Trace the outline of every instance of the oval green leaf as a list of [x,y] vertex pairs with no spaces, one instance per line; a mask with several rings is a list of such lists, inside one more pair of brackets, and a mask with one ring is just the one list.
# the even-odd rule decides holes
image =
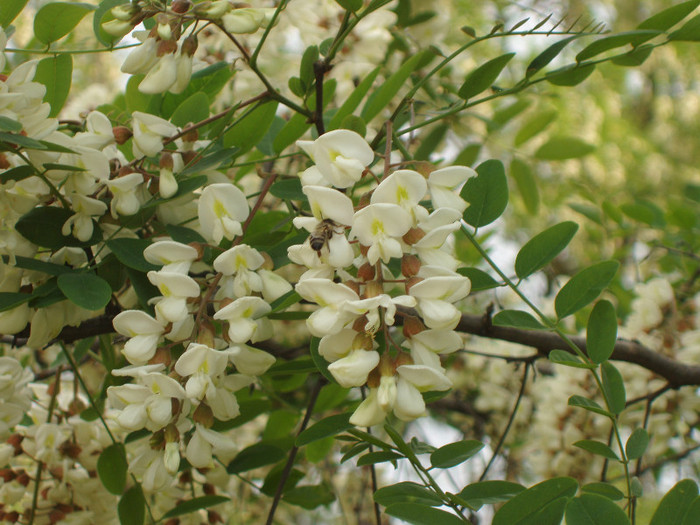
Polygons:
[[568,136],[559,136],[552,138],[544,144],[535,152],[535,157],[542,160],[564,160],[583,157],[595,151],[596,147],[576,137]]
[[618,455],[606,444],[598,441],[585,439],[587,440],[581,440],[575,443],[574,442],[574,446],[603,457],[614,460],[619,460]]
[[209,115],[210,100],[206,93],[198,91],[187,98],[179,104],[171,116],[170,121],[177,126],[183,127],[191,123],[196,123],[205,120]]
[[448,444],[443,446],[436,450],[431,455],[431,466],[438,468],[450,468],[467,460],[480,451],[485,445],[478,440],[466,440]]
[[439,509],[417,503],[401,503],[389,506],[384,512],[389,515],[415,525],[463,525],[463,521],[455,515]]
[[643,455],[646,450],[649,443],[649,433],[643,428],[636,428],[628,439],[625,447],[627,458],[631,460],[637,459]]
[[526,329],[544,329],[545,327],[534,317],[530,314],[526,312],[518,310],[502,310],[495,315],[492,319],[492,324],[496,326],[507,326]]
[[473,483],[467,486],[459,493],[459,497],[467,502],[474,507],[477,508],[485,504],[499,503],[510,499],[525,490],[525,487],[517,483],[497,480],[490,480]]
[[600,293],[607,287],[614,277],[619,266],[618,261],[603,261],[584,269],[572,277],[557,294],[555,300],[555,310],[559,319],[563,318],[576,312],[597,298]]
[[374,495],[374,501],[383,506],[388,507],[394,504],[407,503],[416,503],[431,506],[439,506],[443,504],[442,499],[432,491],[423,486],[413,482],[400,482],[393,485],[383,487],[377,490]]
[[62,54],[42,59],[37,65],[34,81],[42,84],[47,88],[43,100],[49,104],[51,109],[48,117],[56,117],[64,105],[71,87],[73,64],[71,55],[67,54]]
[[584,494],[569,501],[566,508],[566,521],[567,525],[629,525],[630,521],[624,511],[615,503],[609,499],[596,494]]
[[484,162],[476,168],[477,176],[469,178],[462,188],[460,196],[471,205],[465,211],[463,217],[467,223],[477,228],[489,224],[497,219],[504,211],[508,202],[508,189],[504,166],[499,160],[492,159]]
[[67,273],[59,276],[57,281],[58,287],[69,300],[78,306],[91,311],[99,310],[105,307],[109,302],[112,294],[112,290],[108,282],[92,273]]
[[0,26],[6,29],[22,10],[29,0],[3,0],[0,4]]
[[514,139],[514,146],[520,146],[544,130],[556,119],[558,112],[555,110],[549,110],[545,111],[539,111],[529,119],[522,124]]
[[587,64],[581,65],[575,64],[550,72],[544,78],[553,85],[571,87],[579,84],[591,75],[595,69],[595,64]]
[[227,472],[231,474],[236,474],[264,466],[276,463],[286,457],[286,451],[276,446],[264,443],[257,443],[242,450],[227,466]]
[[540,70],[548,65],[571,41],[578,38],[583,35],[575,35],[561,40],[551,45],[531,61],[526,70],[526,78],[530,77]]
[[151,244],[148,240],[131,238],[116,238],[106,242],[107,246],[122,264],[128,267],[142,272],[146,272],[159,269],[159,267],[147,261],[143,255],[143,251]]
[[656,510],[651,520],[650,525],[667,525],[681,523],[694,501],[698,495],[698,485],[694,480],[686,479],[679,482],[663,497]]
[[388,462],[394,462],[401,459],[404,459],[404,456],[395,452],[387,451],[373,451],[375,452],[370,452],[358,458],[357,462],[357,466],[373,465],[374,464]]
[[66,35],[91,11],[96,10],[95,6],[83,3],[53,2],[43,5],[36,14],[34,20],[34,33],[36,38],[44,44],[48,44],[56,41]]
[[581,487],[581,491],[583,492],[595,494],[602,496],[614,501],[622,500],[625,496],[623,492],[609,483],[603,482],[593,482]]
[[697,525],[700,521],[700,497],[696,497],[693,501],[688,509],[685,514],[681,525]]
[[188,500],[180,501],[169,511],[163,515],[161,519],[170,518],[190,513],[198,510],[203,509],[229,501],[228,497],[217,495],[207,495]]
[[317,440],[336,435],[352,427],[349,421],[352,413],[345,413],[327,417],[316,423],[299,434],[296,440],[296,446],[300,447]]
[[538,211],[540,199],[538,190],[537,181],[529,165],[519,159],[513,159],[510,164],[510,174],[514,179],[526,209],[530,215],[535,215]]
[[489,289],[499,286],[499,283],[492,278],[489,274],[479,269],[471,267],[466,268],[461,268],[457,270],[458,274],[468,277],[471,283],[471,292],[474,292]]
[[507,64],[515,55],[515,53],[508,53],[499,56],[478,67],[468,74],[464,82],[458,92],[459,97],[466,100],[490,88]]
[[640,30],[625,32],[609,36],[603,37],[591,43],[578,53],[576,57],[577,63],[593,57],[603,52],[630,44],[638,45],[660,34],[660,31],[648,29],[649,30]]
[[102,239],[101,231],[93,220],[93,234],[91,238],[84,242],[77,239],[72,236],[64,236],[61,231],[63,225],[74,213],[67,209],[49,206],[34,208],[20,218],[15,224],[15,229],[23,236],[33,243],[51,249],[58,249],[64,246],[81,247],[93,245]]
[[601,376],[604,393],[610,409],[615,414],[619,414],[624,410],[626,402],[626,393],[624,383],[621,374],[611,362],[607,361],[601,364]]
[[639,24],[638,29],[648,29],[662,31],[666,31],[679,22],[700,5],[700,0],[691,0],[673,6],[663,10],[653,15]]
[[318,507],[322,505],[327,505],[336,500],[335,496],[328,486],[324,484],[319,485],[295,487],[284,492],[283,500],[288,503],[310,510]]
[[145,509],[146,501],[140,484],[136,484],[123,494],[118,503],[118,512],[119,520],[121,525],[143,525],[145,518]]
[[589,411],[609,417],[613,417],[611,413],[603,408],[596,402],[590,399],[578,395],[574,395],[569,398],[568,403],[569,406],[574,406],[582,408]]
[[115,443],[104,449],[100,455],[97,462],[97,471],[101,481],[105,488],[112,494],[119,495],[123,494],[126,483],[128,466],[126,459],[126,453],[124,447],[121,443]]
[[586,339],[587,349],[587,354],[593,362],[599,364],[609,359],[613,352],[617,337],[617,320],[614,306],[608,300],[601,300],[596,303],[588,319]]
[[674,32],[669,36],[669,40],[674,41],[700,41],[700,14],[691,19],[678,30]]
[[522,279],[530,275],[543,267],[556,257],[569,243],[573,238],[578,229],[578,224],[571,221],[567,221],[555,225],[540,233],[527,242],[520,250],[516,258],[515,265],[515,270],[518,277]]
[[548,356],[548,359],[553,363],[576,368],[581,368],[590,369],[595,368],[595,366],[581,360],[579,357],[564,350],[557,349],[551,351]]
[[[567,477],[560,477],[544,481],[518,494],[503,505],[494,516],[492,525],[518,525],[524,523],[534,523],[533,521],[547,506],[561,499],[573,497],[578,487],[578,483],[575,479]],[[546,521],[538,521],[543,525]]]

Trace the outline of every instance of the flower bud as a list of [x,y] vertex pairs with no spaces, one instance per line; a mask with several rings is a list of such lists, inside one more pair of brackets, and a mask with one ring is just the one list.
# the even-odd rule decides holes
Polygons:
[[423,281],[423,278],[415,276],[413,276],[406,280],[405,287],[407,295],[408,294],[409,294],[410,289],[413,285],[417,284],[422,281]]
[[21,485],[27,487],[31,481],[31,479],[28,474],[24,471],[23,471],[16,476],[16,481]]
[[73,459],[75,459],[79,456],[82,451],[82,449],[78,444],[68,440],[59,445],[58,450],[63,456]]
[[[181,54],[191,57],[194,55],[198,47],[198,41],[196,35],[191,35],[184,39],[181,48]],[[194,140],[190,140],[191,143]]]
[[186,13],[190,9],[192,5],[189,0],[174,0],[171,5],[171,8],[173,12],[180,14]]
[[215,329],[212,323],[204,320],[198,328],[197,342],[206,346],[210,348],[214,348]]
[[112,36],[119,38],[123,37],[130,32],[133,28],[132,22],[127,21],[123,21],[116,19],[105,22],[101,25],[102,29],[107,33]]
[[214,418],[212,410],[206,403],[201,403],[197,408],[194,413],[192,417],[193,421],[202,425],[206,428],[211,428],[214,422]]
[[418,318],[414,316],[407,316],[404,318],[403,329],[403,334],[406,338],[410,338],[415,335],[425,330],[426,328],[422,321]]
[[188,166],[198,155],[198,153],[194,151],[183,151],[181,155],[182,157],[184,166]]
[[354,330],[361,333],[365,332],[365,327],[368,321],[366,315],[362,315],[364,316],[360,317],[354,321],[352,328]]
[[159,162],[159,166],[162,170],[164,168],[172,171],[174,163],[173,162],[173,158],[171,153],[167,151],[162,151],[160,157]]
[[111,13],[114,18],[121,21],[130,21],[134,16],[138,14],[140,10],[139,6],[132,4],[122,4],[111,9]]
[[376,270],[375,266],[370,264],[366,261],[358,270],[358,278],[364,281],[370,281],[375,278]]
[[352,289],[359,297],[360,294],[360,283],[356,281],[346,281],[342,283],[348,287]]
[[353,340],[352,345],[352,349],[363,349],[368,351],[373,350],[373,336],[366,332],[362,332],[357,334]]
[[380,368],[376,368],[370,372],[368,376],[367,382],[367,386],[371,388],[377,388],[380,383],[381,375],[379,369]]
[[180,434],[179,431],[175,425],[171,423],[171,424],[167,425],[164,431],[164,438],[167,443],[178,442],[180,438]]
[[403,352],[402,352],[397,355],[397,356],[394,361],[394,365],[396,369],[400,366],[405,365],[410,365],[414,364],[412,357],[407,353]]
[[401,273],[406,277],[412,277],[416,275],[420,269],[421,265],[420,260],[415,255],[409,254],[404,254],[402,258],[401,265]]
[[214,1],[207,1],[196,4],[194,10],[196,14],[213,19],[218,19],[226,13],[231,10],[231,6],[227,0],[216,0]]
[[411,228],[402,238],[404,242],[405,242],[409,245],[413,245],[424,237],[426,233],[420,228]]
[[0,153],[0,169],[9,169],[10,167],[11,166],[4,153]]
[[383,285],[377,281],[370,281],[365,284],[364,298],[376,297],[384,293]]
[[361,255],[365,257],[366,257],[369,250],[369,246],[366,246],[362,244],[359,244],[360,250]]
[[156,18],[157,24],[157,33],[159,37],[163,40],[169,40],[173,38],[172,30],[168,16],[164,13],[160,13]]
[[150,364],[164,364],[166,367],[169,366],[172,360],[170,350],[164,347],[160,347],[156,349],[153,357],[147,362]]
[[158,42],[156,56],[158,57],[162,57],[166,55],[175,53],[177,50],[177,42],[173,40],[162,40]]
[[149,440],[149,445],[152,450],[160,450],[164,449],[165,445],[164,433],[163,429],[153,433]]
[[112,129],[113,135],[117,144],[121,145],[131,138],[133,134],[131,130],[124,126],[117,126]]

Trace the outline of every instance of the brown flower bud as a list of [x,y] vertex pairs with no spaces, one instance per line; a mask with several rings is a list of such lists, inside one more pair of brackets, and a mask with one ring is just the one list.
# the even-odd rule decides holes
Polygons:
[[412,277],[416,275],[420,269],[421,263],[418,257],[414,255],[410,254],[404,254],[402,258],[401,265],[401,270],[402,274],[406,277]]
[[179,414],[182,408],[182,404],[180,400],[176,398],[171,398],[171,414],[175,417]]
[[151,435],[149,439],[149,445],[152,450],[163,450],[165,447],[164,430],[159,430]]
[[5,513],[4,516],[5,521],[9,523],[19,523],[20,518],[20,514],[16,511],[10,511],[12,512]]
[[117,126],[112,129],[113,135],[117,144],[122,145],[133,136],[133,132],[128,128],[124,126]]
[[414,244],[420,240],[425,236],[425,232],[419,228],[412,228],[402,237],[403,241],[410,245]]
[[16,476],[16,475],[12,469],[8,468],[2,468],[4,469],[0,469],[0,479],[7,483],[8,482],[12,481]]
[[9,169],[11,165],[7,159],[6,155],[4,153],[0,153],[0,169]]
[[364,193],[360,198],[359,200],[357,210],[361,209],[369,205],[371,200],[371,192],[367,192],[369,193]]
[[61,444],[58,448],[59,452],[64,456],[72,459],[76,459],[80,455],[82,448],[78,444],[68,440]]
[[205,403],[201,403],[195,411],[193,415],[193,419],[196,423],[200,423],[206,428],[211,428],[214,422],[214,418],[213,413],[210,407]]
[[[184,39],[181,48],[181,54],[186,55],[192,57],[195,53],[198,47],[198,41],[196,35],[191,35]],[[193,142],[193,140],[189,140],[189,142]]]
[[424,279],[423,278],[415,276],[413,276],[406,280],[405,287],[407,295],[408,294],[412,286],[422,281]]
[[364,333],[365,331],[365,327],[368,321],[366,316],[364,314],[363,316],[356,319],[353,324],[352,329],[360,333]]
[[166,443],[171,443],[178,442],[180,438],[180,434],[178,428],[173,424],[171,423],[165,427],[164,436]]
[[415,335],[427,329],[420,319],[414,316],[407,316],[404,318],[403,329],[403,334],[406,338],[410,338]]
[[52,525],[57,523],[65,519],[67,514],[57,509],[53,509],[49,514],[49,523]]
[[379,387],[381,376],[380,372],[378,367],[371,371],[368,375],[367,386],[371,388],[375,388]]
[[159,167],[162,169],[166,169],[172,171],[174,166],[173,157],[170,152],[164,150],[161,153],[159,161]]
[[215,338],[215,328],[210,321],[202,321],[198,329],[197,342],[204,345],[208,346],[210,348],[214,348],[215,344],[214,340]]
[[184,484],[188,484],[192,482],[192,475],[191,470],[184,470],[186,471],[182,471],[178,479],[180,483]]
[[14,448],[14,455],[16,456],[23,453],[22,447],[21,445],[24,437],[19,434],[13,434],[7,438],[6,442]]
[[360,250],[361,255],[362,255],[366,257],[369,249],[369,247],[361,244],[359,244]]
[[194,160],[198,155],[198,153],[194,151],[185,151],[181,153],[184,165],[187,166],[194,161]]
[[31,479],[28,474],[24,471],[23,471],[16,476],[16,481],[21,485],[27,487],[31,481]]
[[376,270],[375,266],[370,264],[367,262],[362,265],[358,270],[358,278],[364,281],[370,281],[374,278],[376,274]]
[[369,298],[376,297],[380,295],[384,294],[383,285],[377,281],[370,281],[365,284],[365,290],[363,296],[365,298]]
[[167,367],[169,366],[172,360],[170,350],[163,347],[158,347],[154,355],[148,362],[150,364],[163,364]]
[[371,334],[364,332],[360,332],[354,337],[352,344],[352,349],[363,349],[368,351],[373,349],[373,338]]
[[[199,133],[197,129],[190,129],[192,130],[187,130],[182,136],[182,138],[183,142],[187,142],[192,143],[198,140],[199,138]],[[188,123],[188,126],[192,126],[194,124],[192,123]]]
[[223,520],[220,514],[215,511],[211,510],[210,509],[207,513],[208,523],[212,524],[219,523],[223,523]]
[[75,398],[69,403],[68,410],[69,415],[75,415],[80,413],[87,408],[86,404],[79,398]]
[[412,358],[409,354],[405,352],[400,352],[397,356],[394,362],[394,366],[397,367],[404,365],[410,365],[414,363]]
[[175,53],[177,50],[177,41],[173,40],[162,40],[158,42],[156,56],[161,57],[166,56],[164,55]]
[[180,14],[186,13],[190,9],[192,5],[189,0],[174,0],[171,5],[171,8],[173,12]]
[[360,283],[356,281],[346,281],[342,283],[348,287],[352,289],[359,297],[360,294]]
[[206,495],[214,495],[216,494],[216,490],[215,486],[210,483],[204,483],[202,486],[203,493]]

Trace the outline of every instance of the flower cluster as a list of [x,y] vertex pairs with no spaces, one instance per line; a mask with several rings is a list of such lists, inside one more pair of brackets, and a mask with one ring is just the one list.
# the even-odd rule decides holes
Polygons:
[[[475,172],[467,167],[450,167],[434,171],[426,177],[414,170],[402,169],[386,174],[375,188],[361,196],[357,207],[348,194],[367,173],[375,155],[362,137],[349,130],[336,130],[325,134],[314,141],[299,141],[299,145],[315,163],[301,174],[303,190],[309,201],[311,216],[295,218],[295,225],[312,233],[306,243],[289,247],[289,259],[308,268],[296,286],[296,291],[305,299],[320,306],[307,320],[310,333],[320,338],[319,351],[330,363],[329,370],[343,387],[370,386],[369,394],[350,419],[354,425],[369,426],[380,423],[391,410],[401,419],[410,420],[422,416],[426,410],[421,392],[448,390],[451,386],[438,355],[454,352],[462,346],[461,338],[453,331],[461,316],[455,304],[470,292],[469,280],[456,272],[458,263],[446,248],[448,238],[457,228],[466,204],[455,191]],[[392,327],[399,308],[404,320],[403,341],[397,345]],[[413,307],[422,320],[407,313]]]

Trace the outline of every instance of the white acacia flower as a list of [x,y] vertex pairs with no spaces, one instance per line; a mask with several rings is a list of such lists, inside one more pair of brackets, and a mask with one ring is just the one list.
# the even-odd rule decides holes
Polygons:
[[112,199],[110,203],[110,210],[112,217],[116,219],[119,214],[126,216],[133,215],[140,209],[141,203],[137,191],[143,182],[143,175],[139,173],[134,172],[105,182],[112,195]]
[[189,377],[185,385],[185,390],[187,397],[194,400],[201,401],[207,393],[209,387],[214,387],[212,379],[213,378],[224,374],[228,363],[228,355],[224,352],[218,351],[202,344],[196,343],[190,343],[186,350],[178,359],[175,365],[175,371],[182,377]]
[[342,284],[335,283],[327,279],[310,278],[299,282],[296,286],[296,290],[303,298],[316,303],[321,307],[310,315],[306,323],[312,335],[319,337],[337,333],[347,325],[356,319],[360,315],[343,307],[349,301],[359,301],[359,296],[350,288]]
[[132,126],[133,136],[132,141],[133,153],[136,158],[156,156],[163,148],[163,138],[173,135],[177,132],[177,127],[168,121],[157,116],[137,111],[134,111],[132,115]]
[[237,8],[225,13],[221,18],[225,29],[230,33],[237,34],[255,33],[261,26],[265,20],[265,14],[261,9],[251,8]]
[[[156,38],[145,38],[140,46],[136,47],[129,53],[121,67],[121,72],[129,74],[145,74],[158,62],[157,51],[158,44]],[[136,32],[134,34],[137,38],[143,34]]]
[[455,209],[461,214],[467,208],[467,203],[460,197],[459,192],[462,186],[468,179],[478,174],[471,168],[463,166],[451,166],[431,172],[428,178],[428,187],[431,195],[431,199],[435,208],[445,207]]
[[412,250],[419,256],[423,264],[443,267],[452,271],[456,270],[460,262],[443,248],[449,236],[460,227],[459,222],[454,222],[446,225],[436,227],[427,231],[426,235],[416,242],[411,246]]
[[172,481],[173,477],[168,471],[165,465],[164,450],[153,450],[146,443],[141,450],[129,464],[129,470],[137,476],[141,478],[141,484],[144,491],[148,493],[153,493],[161,490],[167,487]]
[[187,446],[185,455],[189,463],[196,468],[205,468],[211,466],[213,459],[212,455],[231,455],[236,452],[236,446],[230,437],[224,435],[207,428],[197,423],[193,436]]
[[335,361],[328,366],[328,369],[336,380],[342,387],[346,388],[363,386],[367,381],[369,373],[378,365],[380,358],[379,353],[374,350],[355,349],[351,351],[345,356]]
[[402,245],[399,240],[412,227],[413,219],[410,213],[396,204],[382,203],[368,205],[355,213],[352,229],[350,233],[350,238],[357,238],[362,245],[369,247],[367,258],[370,264],[374,264],[380,259],[387,264],[392,257],[399,258],[403,255]]
[[176,57],[174,53],[168,53],[158,59],[154,66],[150,68],[144,79],[139,83],[138,90],[146,94],[155,94],[162,93],[169,90],[177,80],[178,70],[178,66]]
[[233,280],[233,292],[236,297],[241,297],[249,295],[254,291],[258,292],[262,290],[262,278],[255,272],[265,261],[264,257],[255,249],[245,244],[240,244],[224,252],[215,259],[213,265],[215,270],[227,277],[235,276]]
[[415,365],[404,365],[397,367],[398,378],[397,383],[397,393],[393,407],[394,415],[405,421],[409,421],[425,415],[425,404],[420,392],[449,390],[452,386],[451,381],[445,376],[443,372],[429,366]]
[[427,211],[418,204],[425,197],[427,190],[427,184],[425,178],[418,172],[411,170],[398,170],[393,173],[381,181],[381,182],[374,191],[371,198],[371,204],[384,203],[395,204],[401,207],[410,213],[417,219],[427,214]]
[[461,300],[469,294],[471,284],[468,278],[456,274],[454,275],[442,275],[429,277],[411,287],[409,294],[417,299],[416,308],[428,327],[436,329],[453,329],[459,321],[461,314],[452,303]]
[[242,234],[241,222],[247,218],[249,213],[248,203],[243,192],[231,183],[216,183],[208,186],[202,191],[198,203],[198,214],[201,228],[200,229],[204,236],[218,244],[224,237],[230,240],[235,236]]
[[396,306],[398,305],[410,308],[416,306],[416,301],[414,297],[406,295],[392,297],[387,294],[380,294],[370,298],[346,302],[342,308],[349,311],[358,316],[366,315],[367,319],[365,330],[369,332],[375,332],[379,329],[381,322],[381,318],[379,314],[379,308],[383,307],[384,319],[385,323],[390,326],[394,324],[394,318],[396,311]]
[[110,144],[114,144],[115,140],[113,133],[113,128],[109,118],[99,111],[91,111],[86,118],[85,123],[86,131],[77,133],[74,138],[77,143],[84,147],[101,150]]
[[366,399],[360,404],[351,417],[349,421],[352,425],[363,427],[370,427],[381,423],[385,420],[387,413],[379,404],[378,393],[378,389],[371,389]]
[[405,343],[411,350],[411,354],[414,364],[428,366],[443,371],[438,354],[447,354],[452,353],[463,347],[463,342],[460,336],[452,330],[433,330],[429,329],[418,333],[407,339]]
[[170,240],[158,241],[148,246],[143,253],[145,259],[152,264],[164,266],[160,272],[172,272],[187,275],[193,261],[197,259],[198,253],[194,247],[185,244]]
[[131,338],[125,344],[123,350],[124,355],[130,363],[137,365],[144,364],[153,357],[155,353],[164,331],[164,325],[146,313],[140,310],[128,310],[120,313],[113,320],[113,325],[116,331],[122,335]]
[[229,358],[240,373],[249,376],[259,376],[265,373],[276,361],[275,357],[265,351],[242,344],[238,344],[230,347],[227,351]]
[[74,193],[70,195],[71,204],[75,214],[68,218],[65,222],[62,227],[61,233],[66,236],[71,235],[83,242],[88,241],[92,236],[94,227],[92,217],[101,217],[107,210],[107,205],[102,201],[85,196],[78,193]]
[[157,301],[155,308],[157,319],[175,323],[184,319],[188,316],[187,302],[187,298],[200,296],[200,288],[196,281],[190,277],[181,273],[160,271],[150,271],[147,275],[150,282],[159,289],[162,295]]
[[374,159],[374,153],[365,140],[357,133],[349,130],[339,129],[323,134],[314,141],[297,141],[297,145],[303,149],[313,160],[319,172],[328,184],[340,188],[347,188],[359,181],[364,170]]
[[235,343],[244,343],[250,340],[263,340],[259,337],[266,335],[269,331],[269,319],[262,317],[271,311],[270,305],[260,297],[246,296],[237,299],[219,310],[215,313],[214,318],[218,320],[223,320],[229,323],[228,335],[230,340]]

